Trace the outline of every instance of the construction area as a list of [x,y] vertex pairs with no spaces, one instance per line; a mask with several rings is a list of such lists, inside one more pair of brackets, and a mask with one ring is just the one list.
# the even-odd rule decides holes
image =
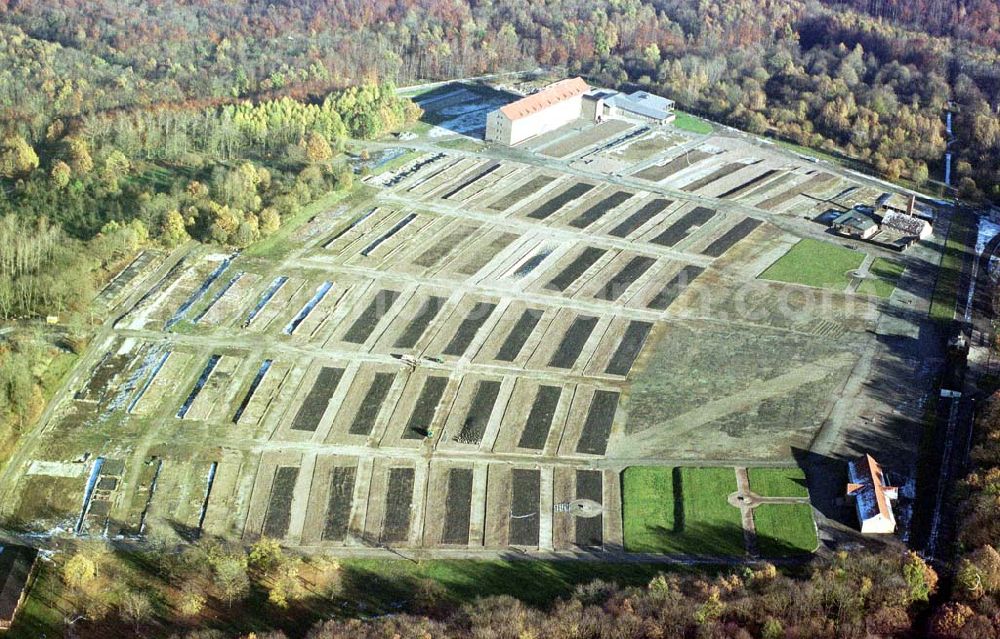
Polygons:
[[[935,220],[935,234],[903,255],[834,235],[817,217],[875,199],[886,187],[728,130],[695,133],[674,123],[578,120],[508,148],[483,141],[487,113],[511,97],[479,86],[445,85],[415,96],[427,115],[407,139],[370,143],[372,154],[390,151],[396,162],[373,170],[357,193],[288,233],[291,251],[238,255],[198,247],[182,255],[143,257],[111,285],[106,301],[115,312],[47,413],[42,431],[24,444],[0,478],[0,515],[29,531],[178,543],[208,535],[251,542],[265,535],[306,551],[407,553],[416,556],[479,556],[513,548],[529,553],[646,553],[767,556],[812,552],[818,542],[813,519],[836,521],[841,477],[813,479],[827,460],[874,451],[893,464],[903,512],[932,371],[918,365],[947,219]],[[721,533],[711,545],[695,532],[696,518],[673,518],[682,492],[685,504],[708,500]],[[643,524],[657,504],[669,515]],[[654,540],[657,526],[679,534]]]

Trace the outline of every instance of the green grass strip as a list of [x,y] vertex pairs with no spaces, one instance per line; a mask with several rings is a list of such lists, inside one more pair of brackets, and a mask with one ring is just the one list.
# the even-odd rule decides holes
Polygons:
[[764,497],[808,497],[805,473],[799,468],[749,468],[748,473],[751,492]]
[[950,322],[954,317],[959,283],[965,252],[966,239],[969,229],[959,217],[953,217],[943,252],[933,295],[929,314],[932,319],[942,322]]
[[679,129],[699,134],[709,134],[713,132],[714,128],[710,123],[702,119],[682,111],[675,110],[675,115],[674,126]]
[[753,514],[757,535],[758,550],[763,557],[780,557],[807,554],[816,550],[818,542],[811,506],[807,504],[762,504],[754,508]]

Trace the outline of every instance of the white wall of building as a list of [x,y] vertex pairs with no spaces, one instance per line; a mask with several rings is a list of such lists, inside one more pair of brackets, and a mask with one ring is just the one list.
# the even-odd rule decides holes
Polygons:
[[582,102],[582,94],[562,101],[531,114],[511,121],[499,110],[491,112],[487,118],[487,127],[486,138],[492,140],[512,145],[556,129],[574,121],[581,116]]

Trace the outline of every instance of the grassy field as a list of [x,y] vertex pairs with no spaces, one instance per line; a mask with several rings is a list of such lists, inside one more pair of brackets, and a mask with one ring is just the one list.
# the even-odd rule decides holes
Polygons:
[[759,550],[762,556],[775,557],[810,553],[817,549],[818,541],[811,506],[807,504],[761,504],[753,510]]
[[800,468],[752,468],[748,470],[751,491],[763,497],[809,497],[805,482],[805,473]]
[[760,275],[761,279],[807,285],[815,287],[842,290],[851,280],[849,272],[860,267],[865,257],[863,253],[831,243],[809,238],[801,240]]
[[687,113],[679,110],[675,110],[676,118],[674,122],[674,126],[679,129],[699,134],[709,134],[713,132],[713,126],[709,122]]
[[895,289],[899,279],[906,268],[903,264],[883,258],[876,258],[868,271],[876,277],[865,279],[858,288],[858,292],[884,298],[888,298]]
[[626,550],[632,552],[726,556],[740,555],[745,552],[739,510],[727,503],[727,496],[737,490],[735,474],[733,468],[687,468],[633,467],[623,471],[623,504],[624,542]]
[[939,268],[929,314],[932,319],[943,322],[949,322],[953,319],[955,310],[957,293],[964,258],[966,239],[970,231],[957,214],[952,219],[941,262]]

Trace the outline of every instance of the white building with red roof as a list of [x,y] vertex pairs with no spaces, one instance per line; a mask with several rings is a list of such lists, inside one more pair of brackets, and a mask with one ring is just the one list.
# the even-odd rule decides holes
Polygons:
[[486,136],[487,140],[513,145],[561,127],[574,121],[581,116],[583,95],[591,89],[582,78],[577,77],[553,83],[536,92],[491,112],[487,115]]
[[847,494],[855,498],[856,507],[862,534],[890,534],[896,531],[896,523],[891,502],[898,498],[898,487],[888,486],[881,467],[870,454],[865,455],[849,462],[849,482],[847,486]]

